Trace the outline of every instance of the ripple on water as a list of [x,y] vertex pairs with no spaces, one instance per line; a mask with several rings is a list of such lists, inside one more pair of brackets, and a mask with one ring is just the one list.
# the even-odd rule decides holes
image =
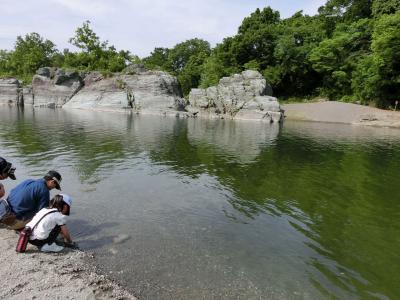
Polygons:
[[[63,191],[70,193],[74,199],[70,228],[82,248],[96,251],[98,264],[144,298],[159,299],[237,298],[250,299],[278,299],[365,298],[372,297],[396,299],[400,297],[398,284],[400,220],[400,186],[400,136],[398,130],[303,122],[287,122],[280,128],[260,123],[213,120],[189,120],[61,110],[27,110],[18,113],[8,108],[0,108],[0,139],[1,155],[11,158],[17,167],[18,179],[43,176],[43,172],[55,168],[63,175]],[[6,181],[6,186],[9,191],[18,182]]]

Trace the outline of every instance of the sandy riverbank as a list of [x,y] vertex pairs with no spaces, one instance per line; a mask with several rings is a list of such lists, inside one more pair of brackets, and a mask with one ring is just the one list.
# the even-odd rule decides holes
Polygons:
[[15,247],[19,236],[13,231],[0,227],[0,259],[1,263],[0,272],[1,283],[0,294],[0,299],[114,299],[137,299],[117,284],[98,272],[89,262],[92,254],[66,249],[62,253],[50,254],[39,252],[36,247],[29,245],[26,253],[20,254],[15,252]]
[[301,103],[287,104],[281,105],[285,112],[286,119],[291,120],[299,120],[321,122],[340,123],[358,125],[393,127],[400,128],[400,111],[393,111],[383,110],[371,107],[348,103],[332,101],[323,101],[325,102]]

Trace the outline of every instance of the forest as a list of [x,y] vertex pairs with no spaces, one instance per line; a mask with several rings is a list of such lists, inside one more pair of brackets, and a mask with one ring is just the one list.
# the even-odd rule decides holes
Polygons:
[[75,35],[68,41],[79,50],[73,51],[68,49],[58,50],[53,42],[35,33],[17,37],[13,50],[0,50],[0,77],[16,77],[28,85],[37,69],[44,66],[59,67],[69,70],[90,71],[99,71],[108,76],[123,71],[129,64],[142,64],[150,70],[162,70],[177,76],[184,95],[187,96],[192,88],[213,86],[217,84],[220,78],[249,69],[258,70],[272,87],[275,96],[284,101],[299,101],[321,97],[333,100],[357,103],[390,109],[400,97],[400,0],[328,0],[325,5],[320,7],[317,14],[313,16],[306,15],[301,11],[286,19],[280,18],[280,13],[269,7],[258,9],[243,20],[234,36],[225,38],[213,48],[208,41],[196,38],[181,42],[171,48],[156,47],[148,57],[140,58],[127,50],[118,50],[107,41],[101,41],[100,37],[92,30],[90,21],[85,22],[75,30]]

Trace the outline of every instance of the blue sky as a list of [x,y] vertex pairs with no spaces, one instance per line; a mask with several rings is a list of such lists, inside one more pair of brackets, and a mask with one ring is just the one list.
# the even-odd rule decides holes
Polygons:
[[282,18],[286,18],[301,10],[310,15],[316,14],[318,7],[324,4],[326,0],[274,0],[268,1],[248,0],[149,0],[24,0],[0,0],[0,49],[12,49],[17,36],[32,32],[36,32],[55,43],[58,49],[73,48],[68,42],[69,38],[73,36],[75,29],[86,20],[90,20],[92,27],[101,40],[107,40],[118,49],[128,50],[142,57],[147,55],[156,47],[172,47],[178,43],[195,37],[207,40],[213,46],[225,37],[234,35],[242,20],[257,8],[269,6],[280,12]]

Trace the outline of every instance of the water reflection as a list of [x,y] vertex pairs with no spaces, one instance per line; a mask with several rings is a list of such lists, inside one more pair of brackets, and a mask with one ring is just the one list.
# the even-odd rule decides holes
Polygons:
[[398,270],[400,266],[398,251],[400,244],[400,187],[396,184],[400,178],[400,135],[398,130],[316,123],[286,122],[282,128],[255,122],[238,122],[138,116],[120,113],[102,113],[74,110],[18,110],[2,106],[0,110],[0,145],[3,156],[14,157],[23,177],[42,175],[43,170],[55,167],[63,172],[67,190],[83,201],[78,201],[73,228],[85,247],[99,252],[99,263],[107,270],[124,270],[123,274],[115,275],[138,293],[148,298],[288,298],[292,299],[334,297],[343,298],[400,298]]

